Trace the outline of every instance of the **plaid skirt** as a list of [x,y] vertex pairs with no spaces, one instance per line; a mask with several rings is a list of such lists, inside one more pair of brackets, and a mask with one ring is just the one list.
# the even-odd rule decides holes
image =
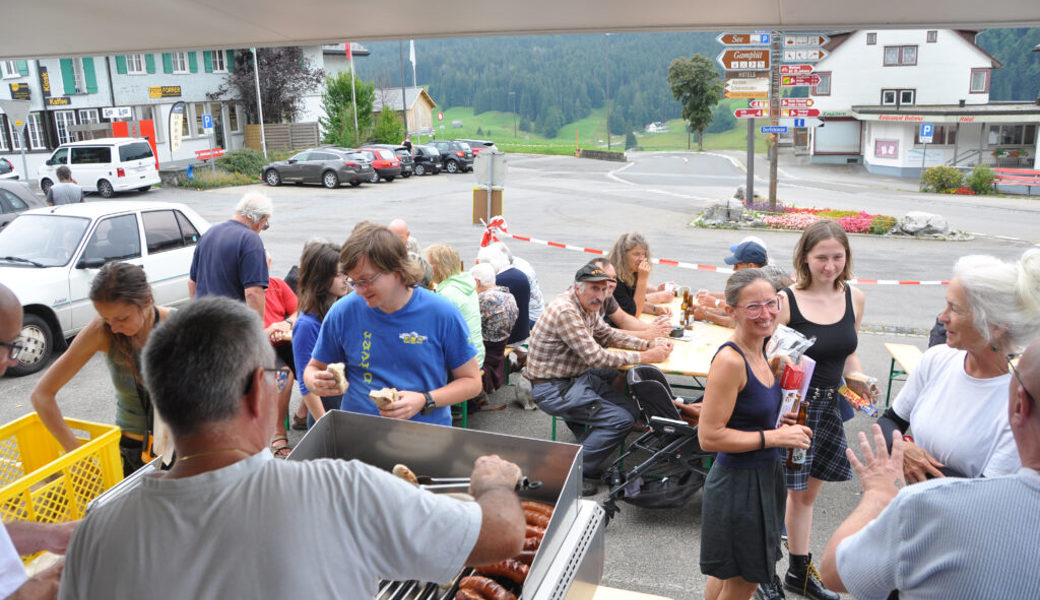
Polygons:
[[810,387],[806,395],[809,405],[806,424],[813,432],[811,447],[806,451],[806,463],[799,469],[789,469],[785,467],[785,482],[788,489],[799,491],[807,489],[809,476],[824,481],[846,481],[851,479],[853,474],[851,466],[845,454],[847,442],[842,420],[839,414],[838,403],[841,399],[835,388],[818,388]]

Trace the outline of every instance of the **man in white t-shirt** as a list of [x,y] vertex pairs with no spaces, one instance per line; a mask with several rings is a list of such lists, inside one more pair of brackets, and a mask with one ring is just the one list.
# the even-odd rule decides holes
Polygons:
[[464,502],[426,492],[366,463],[342,460],[278,461],[265,448],[278,414],[274,354],[256,314],[242,303],[219,297],[203,297],[177,312],[152,333],[143,353],[144,377],[158,412],[171,429],[178,460],[163,476],[145,477],[140,486],[90,513],[71,540],[61,590],[61,599],[161,597],[165,599],[284,598],[373,598],[379,578],[447,583],[466,565],[491,564],[521,552],[526,524],[514,487],[520,476],[520,468],[493,455],[477,459],[469,488],[476,502]]
[[[15,520],[0,527],[0,598],[56,598],[58,584],[64,563],[60,561],[28,580],[20,555],[29,555],[43,550],[63,555],[70,536],[78,521],[59,524],[45,524]],[[9,366],[17,364],[17,356],[24,348],[20,339],[22,324],[22,310],[21,303],[10,289],[0,283],[0,377],[4,374]]]
[[848,591],[856,598],[885,600],[894,589],[904,598],[1035,600],[1040,594],[1040,492],[1040,338],[1028,347],[1008,384],[1006,414],[1023,467],[1011,475],[971,479],[937,478],[905,487],[901,432],[893,431],[891,457],[880,425],[873,425],[876,451],[871,449],[865,433],[858,434],[866,465],[859,462],[850,448],[848,456],[864,487],[860,503],[829,540],[821,566],[824,584],[833,591]]

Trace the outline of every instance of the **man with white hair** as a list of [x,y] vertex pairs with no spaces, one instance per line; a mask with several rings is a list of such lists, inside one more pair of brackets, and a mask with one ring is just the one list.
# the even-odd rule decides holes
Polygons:
[[537,275],[533,267],[529,262],[522,258],[514,255],[506,244],[502,242],[495,242],[488,247],[497,247],[507,257],[509,264],[522,272],[527,277],[530,288],[530,299],[528,311],[528,320],[532,329],[544,310],[544,298],[538,282]]
[[267,196],[258,192],[249,192],[244,195],[236,207],[232,218],[209,229],[200,239],[195,249],[189,275],[189,293],[191,297],[211,295],[223,296],[243,301],[263,319],[265,312],[265,290],[270,282],[265,251],[259,233],[269,228],[269,222],[273,212],[273,204]]

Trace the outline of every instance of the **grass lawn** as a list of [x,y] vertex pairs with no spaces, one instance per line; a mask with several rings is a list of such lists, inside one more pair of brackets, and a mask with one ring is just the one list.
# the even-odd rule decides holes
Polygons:
[[[438,138],[468,138],[493,140],[502,151],[568,155],[574,153],[577,142],[582,148],[606,150],[606,109],[594,109],[587,118],[564,125],[555,138],[550,139],[532,132],[524,132],[517,129],[514,137],[514,114],[506,112],[490,111],[475,116],[469,106],[443,110],[444,120],[435,124]],[[682,119],[668,121],[669,131],[664,133],[636,132],[638,145],[645,150],[687,150],[687,134]],[[746,123],[740,119],[735,128],[725,132],[705,135],[704,150],[746,150]],[[759,134],[755,141],[755,152],[762,153],[766,152],[768,136]],[[731,109],[747,107],[747,99],[726,99],[721,101]],[[623,151],[624,135],[614,135],[611,140],[612,150]],[[758,119],[755,126],[768,124],[767,119]],[[691,150],[697,148],[696,139],[690,139]],[[453,121],[460,121],[462,126],[457,128],[452,126]]]

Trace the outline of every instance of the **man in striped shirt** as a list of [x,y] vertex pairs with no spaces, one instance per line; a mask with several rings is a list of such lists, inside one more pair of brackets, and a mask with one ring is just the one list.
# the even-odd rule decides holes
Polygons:
[[859,462],[849,448],[848,455],[865,488],[860,504],[833,535],[826,548],[822,565],[824,585],[835,591],[847,591],[859,599],[885,599],[895,589],[901,598],[997,598],[1009,600],[1040,599],[1040,413],[1040,338],[1028,346],[1017,367],[1008,362],[1013,375],[1009,385],[1009,421],[1023,467],[1014,475],[974,479],[938,478],[904,487],[902,437],[894,431],[891,457],[879,425],[873,425],[876,451],[872,451],[864,433],[858,434],[866,465]]
[[[593,495],[598,489],[599,467],[631,431],[639,412],[635,404],[612,386],[618,375],[618,368],[627,364],[662,362],[671,353],[672,345],[669,340],[649,341],[628,335],[607,325],[600,316],[600,309],[606,297],[610,276],[596,265],[585,265],[576,273],[575,284],[548,305],[531,334],[525,376],[532,382],[532,395],[539,408],[551,415],[562,417],[571,425],[583,447],[584,495]],[[626,350],[611,350],[606,347],[620,348]]]

